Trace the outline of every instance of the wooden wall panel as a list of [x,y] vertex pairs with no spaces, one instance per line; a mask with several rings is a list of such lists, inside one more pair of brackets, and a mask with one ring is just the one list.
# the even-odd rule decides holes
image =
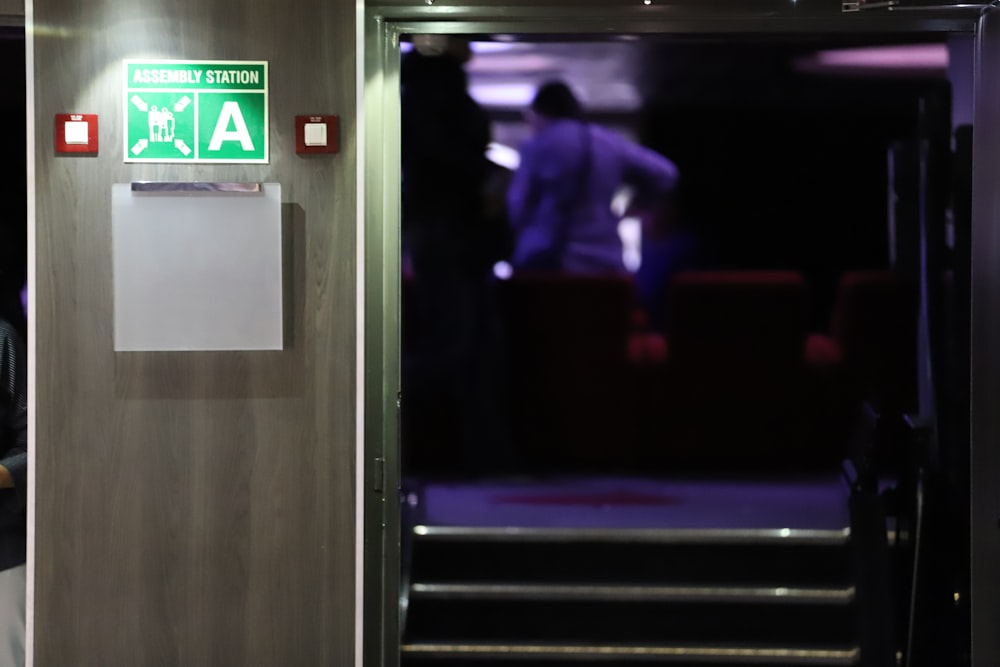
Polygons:
[[[34,0],[35,42],[37,310],[35,666],[74,667],[349,665],[354,661],[355,405],[355,6],[353,2],[254,0],[163,0],[152,4],[122,0]],[[283,186],[289,342],[282,352],[114,353],[112,343],[111,184],[136,180],[244,180],[280,182]],[[122,60],[128,58],[267,60],[270,64],[270,165],[124,165],[122,158]],[[302,113],[339,113],[342,131],[340,154],[306,159],[294,156],[293,117]],[[54,157],[53,116],[63,112],[98,113],[100,118],[100,154],[96,157]]]
[[24,0],[0,0],[0,16],[24,16]]

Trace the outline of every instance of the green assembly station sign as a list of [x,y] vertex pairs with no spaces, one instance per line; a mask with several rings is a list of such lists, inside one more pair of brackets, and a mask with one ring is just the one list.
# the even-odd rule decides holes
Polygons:
[[266,62],[246,61],[196,61],[160,60],[156,61],[126,61],[124,86],[125,110],[125,162],[232,163],[268,163],[268,71]]

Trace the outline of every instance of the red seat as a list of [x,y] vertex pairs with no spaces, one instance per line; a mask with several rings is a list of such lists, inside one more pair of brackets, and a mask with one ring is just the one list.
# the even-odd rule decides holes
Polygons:
[[827,393],[816,391],[816,380],[805,364],[808,316],[807,286],[800,273],[789,271],[697,271],[678,275],[671,284],[668,339],[669,349],[657,414],[648,414],[645,418],[663,421],[660,442],[647,442],[645,452],[651,460],[675,466],[768,470],[835,465],[840,459],[840,451],[835,451],[827,440],[814,437],[816,431],[826,426],[817,423],[813,401]]
[[800,365],[807,324],[807,288],[800,274],[789,271],[700,271],[681,274],[671,284],[669,338],[672,361],[679,365],[695,364],[703,370],[721,370],[727,374],[761,368],[791,368]]

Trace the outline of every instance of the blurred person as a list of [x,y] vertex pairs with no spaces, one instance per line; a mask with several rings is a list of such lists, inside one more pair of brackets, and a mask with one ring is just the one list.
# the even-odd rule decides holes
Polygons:
[[484,189],[490,174],[490,164],[485,154],[491,138],[490,122],[486,113],[467,91],[467,78],[464,67],[472,55],[466,39],[439,35],[416,35],[414,39],[414,49],[405,55],[401,64],[401,131],[403,241],[415,271],[445,263],[468,274],[481,274],[487,263],[484,231],[482,226]]
[[517,269],[545,269],[579,273],[625,272],[622,242],[618,232],[619,217],[612,209],[612,200],[621,186],[628,185],[636,190],[639,202],[648,201],[676,187],[679,176],[677,168],[669,159],[610,130],[583,121],[581,105],[565,82],[555,81],[540,86],[526,115],[534,134],[522,147],[521,160],[508,193],[508,212],[515,236],[512,264]]
[[27,412],[26,383],[27,365],[24,341],[14,326],[5,320],[0,319],[0,421],[2,428],[0,439],[0,666],[22,667],[24,663],[26,588]]
[[498,256],[495,216],[487,214],[487,196],[496,174],[486,152],[491,139],[490,121],[484,109],[468,94],[465,65],[472,55],[468,39],[439,35],[416,35],[413,49],[401,61],[401,109],[402,217],[403,247],[417,307],[406,309],[415,319],[406,328],[415,338],[404,360],[404,433],[415,434],[421,445],[439,446],[450,439],[458,449],[462,472],[481,474],[506,467],[511,455],[504,425],[500,319],[491,270]]
[[20,288],[10,285],[0,284],[0,318],[17,331],[22,340],[26,337],[27,329],[27,296],[26,287]]
[[26,303],[27,290],[26,277],[26,261],[27,253],[26,246],[17,239],[18,230],[13,230],[9,227],[5,228],[0,225],[0,317],[15,328],[23,340],[27,336]]

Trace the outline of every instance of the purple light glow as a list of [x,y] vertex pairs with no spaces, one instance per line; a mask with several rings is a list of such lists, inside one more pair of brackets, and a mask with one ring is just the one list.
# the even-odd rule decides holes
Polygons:
[[516,44],[508,41],[506,42],[471,42],[470,47],[473,53],[482,54],[504,52],[522,48],[526,45]]
[[947,46],[943,44],[919,44],[830,50],[818,52],[815,56],[804,63],[807,69],[833,69],[924,70],[945,70],[950,62]]
[[471,75],[480,74],[502,74],[517,73],[523,75],[528,74],[549,73],[557,69],[558,63],[551,58],[543,55],[533,54],[498,54],[491,53],[489,57],[473,58],[466,68]]
[[494,163],[509,170],[514,171],[519,167],[520,161],[520,155],[517,149],[496,142],[492,142],[488,145],[487,152],[487,158]]
[[476,101],[485,106],[524,108],[530,104],[535,94],[535,85],[526,83],[496,83],[494,84],[474,84],[469,87],[470,94]]
[[[510,43],[486,42],[470,42],[470,49],[477,54],[485,54],[503,52],[513,50],[521,47],[522,45]],[[414,46],[412,42],[408,41],[401,41],[399,45],[401,53],[405,54],[413,50]]]

